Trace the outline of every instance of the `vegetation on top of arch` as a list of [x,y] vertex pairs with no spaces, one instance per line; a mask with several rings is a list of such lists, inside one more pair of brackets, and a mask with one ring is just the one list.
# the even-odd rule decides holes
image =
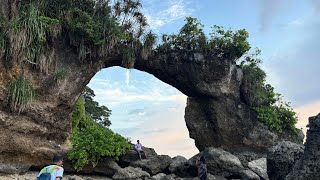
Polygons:
[[233,32],[230,28],[226,30],[223,26],[218,26],[216,25],[212,26],[212,31],[209,35],[211,37],[207,37],[203,30],[204,25],[197,19],[188,16],[185,20],[185,25],[179,30],[178,34],[174,34],[170,35],[164,34],[162,36],[162,40],[163,44],[162,44],[157,48],[161,51],[172,51],[193,52],[197,52],[214,54],[220,57],[228,58],[235,61],[237,60],[244,54],[250,50],[250,45],[248,41],[249,33],[245,29],[241,29]]
[[[28,62],[39,66],[42,71],[48,73],[51,62],[48,53],[55,38],[61,36],[68,40],[69,44],[78,54],[79,60],[91,60],[115,54],[123,56],[123,67],[132,68],[137,57],[145,59],[153,55],[153,51],[166,51],[193,52],[212,53],[218,56],[236,60],[249,50],[250,46],[247,40],[248,36],[248,32],[243,29],[237,31],[227,30],[220,26],[213,26],[209,38],[203,33],[203,26],[196,18],[186,17],[186,23],[180,30],[178,34],[166,35],[162,35],[162,43],[156,48],[157,39],[156,35],[151,32],[145,32],[147,25],[147,20],[141,11],[141,4],[139,0],[118,0],[111,4],[109,0],[26,0],[24,1],[19,1],[19,14],[10,24],[8,28],[10,34],[19,34],[10,38],[12,47],[7,47],[14,55],[23,55],[23,59]],[[4,36],[0,34],[0,50],[4,43]]]
[[[141,4],[139,0],[119,0],[112,4],[107,0],[26,0],[17,2],[19,12],[5,25],[6,18],[0,17],[0,56],[4,55],[5,50],[9,50],[12,56],[38,66],[43,71],[47,73],[51,62],[48,53],[54,41],[57,37],[63,37],[68,41],[70,46],[79,54],[79,60],[94,59],[98,57],[114,54],[127,54],[123,64],[133,64],[137,53],[142,53],[149,56],[150,44],[143,45],[143,40],[144,31],[147,25],[147,19],[141,12]],[[10,40],[10,44],[5,42]],[[133,49],[135,54],[131,54]]]

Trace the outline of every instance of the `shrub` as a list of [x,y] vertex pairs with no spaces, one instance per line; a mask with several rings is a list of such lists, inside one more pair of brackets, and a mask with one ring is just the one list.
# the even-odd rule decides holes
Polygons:
[[210,33],[211,37],[210,42],[209,40],[210,48],[214,51],[218,51],[219,55],[221,53],[229,56],[229,58],[236,60],[242,56],[245,53],[250,50],[250,45],[248,41],[247,40],[249,36],[248,32],[245,29],[241,29],[235,32],[231,30],[226,30],[221,26],[214,25],[212,28],[212,33]]
[[196,18],[188,17],[185,19],[186,23],[181,29],[178,34],[169,35],[163,35],[162,38],[163,43],[160,47],[160,50],[166,50],[164,51],[173,50],[183,52],[193,52],[212,53],[220,57],[228,58],[234,61],[238,60],[243,54],[250,50],[250,45],[247,40],[249,36],[248,32],[244,28],[237,31],[227,30],[226,31],[224,27],[215,25],[212,28],[211,37],[209,38],[206,36],[203,30],[203,25]]
[[75,170],[81,170],[84,165],[91,163],[95,167],[98,163],[101,158],[106,156],[116,158],[121,155],[125,153],[130,146],[127,140],[123,137],[100,125],[93,121],[89,114],[84,113],[84,106],[81,98],[79,98],[76,103],[74,112],[72,116],[73,122],[73,127],[74,127],[71,138],[72,148],[68,155],[69,159],[73,160],[75,163]]
[[19,113],[25,109],[26,105],[28,105],[28,103],[32,101],[35,95],[34,91],[30,82],[22,75],[17,78],[17,79],[12,81],[9,86],[8,91],[8,99],[10,106],[11,110]]
[[274,92],[274,88],[269,84],[266,83],[266,74],[259,66],[262,60],[257,57],[260,55],[261,50],[256,49],[255,53],[245,56],[243,60],[240,64],[244,74],[243,78],[242,91],[246,103],[258,113],[258,119],[263,122],[271,129],[281,132],[285,129],[290,129],[297,133],[295,126],[297,119],[296,114],[290,106],[289,103],[284,102],[281,98],[281,94]]

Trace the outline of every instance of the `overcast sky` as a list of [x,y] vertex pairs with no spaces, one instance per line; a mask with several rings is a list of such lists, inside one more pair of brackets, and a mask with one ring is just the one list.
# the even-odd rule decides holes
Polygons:
[[[268,73],[268,82],[274,86],[276,91],[284,95],[285,100],[290,101],[299,117],[298,127],[305,128],[308,116],[313,116],[320,112],[320,84],[318,79],[320,74],[317,70],[320,66],[320,47],[317,45],[320,41],[320,0],[207,0],[142,0],[143,10],[148,19],[151,29],[158,34],[166,33],[168,34],[177,32],[182,26],[186,16],[197,17],[205,26],[205,30],[208,34],[212,25],[221,25],[234,30],[245,28],[250,34],[249,40],[252,46],[262,48],[263,69]],[[184,109],[186,105],[186,96],[171,86],[162,82],[149,74],[135,70],[128,70],[118,67],[113,67],[98,72],[91,81],[89,85],[96,93],[95,100],[111,109],[112,113],[111,119],[112,123],[111,129],[126,137],[130,137],[134,143],[138,139],[146,146],[152,147],[160,154],[167,154],[171,156],[180,155],[190,157],[198,152],[194,145],[194,141],[189,136],[184,120]]]

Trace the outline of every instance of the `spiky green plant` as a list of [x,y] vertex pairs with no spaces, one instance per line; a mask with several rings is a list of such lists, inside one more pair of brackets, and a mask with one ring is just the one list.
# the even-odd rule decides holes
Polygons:
[[55,72],[54,76],[54,80],[57,82],[61,80],[66,80],[68,77],[68,72],[64,69],[59,69],[59,70]]
[[[58,19],[54,19],[44,16],[39,4],[35,3],[27,3],[21,4],[20,11],[20,15],[13,24],[13,33],[17,34],[13,38],[13,45],[14,47],[12,51],[22,51],[25,58],[24,59],[25,61],[35,65],[39,65],[40,70],[46,70],[50,63],[46,62],[42,62],[50,59],[48,58],[39,58],[44,55],[45,55],[49,48],[48,41],[49,37],[56,37],[60,30],[59,23]],[[45,67],[45,69],[41,68]]]
[[25,108],[33,99],[35,95],[34,89],[33,88],[30,82],[22,75],[16,79],[10,82],[12,83],[9,84],[8,93],[8,100],[10,107],[13,112],[18,112],[18,113],[22,112]]

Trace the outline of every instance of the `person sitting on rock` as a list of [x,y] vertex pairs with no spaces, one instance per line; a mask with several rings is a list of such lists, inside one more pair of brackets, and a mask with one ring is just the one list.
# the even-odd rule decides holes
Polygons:
[[201,180],[207,180],[207,169],[204,157],[202,156],[198,157],[197,156],[196,164],[198,167],[198,176],[200,179]]
[[139,140],[137,140],[137,144],[135,146],[135,150],[138,152],[140,160],[143,159],[141,157],[141,153],[144,153],[145,157],[147,155],[145,153],[142,149],[142,145]]
[[63,157],[58,155],[55,155],[53,158],[53,163],[51,165],[47,166],[42,169],[37,177],[37,180],[46,179],[48,179],[48,176],[52,178],[49,180],[62,180],[64,169],[61,167],[63,163]]

